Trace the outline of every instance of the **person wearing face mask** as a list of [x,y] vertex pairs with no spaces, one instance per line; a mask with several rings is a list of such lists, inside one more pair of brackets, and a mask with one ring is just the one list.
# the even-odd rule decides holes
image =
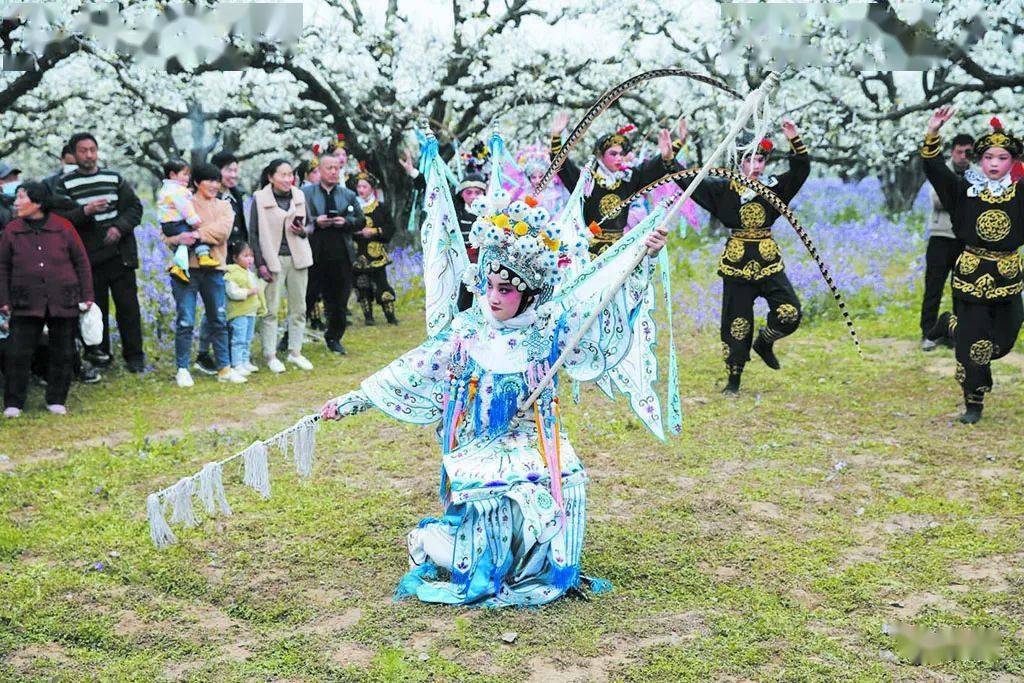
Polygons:
[[[929,186],[929,213],[926,220],[927,232],[927,245],[925,259],[925,283],[921,309],[920,326],[922,336],[921,349],[926,352],[934,350],[938,343],[926,337],[934,325],[938,318],[943,294],[954,265],[962,250],[962,245],[953,232],[950,214],[945,209],[934,187]],[[961,176],[970,168],[974,139],[967,134],[958,134],[952,140],[950,150],[951,169]],[[951,340],[944,338],[944,342],[951,344]]]
[[[610,210],[635,192],[666,174],[682,168],[676,163],[670,133],[666,130],[660,131],[658,140],[659,154],[630,169],[625,161],[632,150],[632,144],[626,135],[636,127],[629,125],[599,139],[594,150],[594,187],[584,204],[584,221],[590,224],[594,233],[589,250],[596,256],[602,253],[623,236],[628,219],[628,212],[622,211],[611,217],[606,217]],[[564,111],[556,114],[552,122],[550,149],[552,158],[560,152],[563,145],[561,137],[569,122],[569,113]],[[558,175],[569,194],[574,191],[581,174],[579,167],[567,158],[558,171]],[[680,135],[686,129],[680,128]],[[600,228],[595,227],[600,222]]]
[[50,175],[45,177],[42,182],[48,185],[53,193],[60,193],[60,182],[61,178],[77,169],[77,165],[73,151],[69,144],[65,144],[61,151],[60,156],[61,162],[57,171]]
[[[738,394],[743,370],[750,357],[751,347],[769,367],[778,371],[780,364],[774,352],[774,342],[795,332],[799,325],[801,314],[800,302],[785,272],[779,249],[771,234],[771,227],[780,214],[759,195],[732,180],[708,177],[692,193],[692,199],[710,213],[731,231],[719,263],[718,273],[723,280],[720,332],[728,375],[723,394],[732,395]],[[775,148],[769,139],[759,141],[755,152],[744,157],[739,165],[742,174],[767,186],[785,203],[791,202],[809,175],[810,165],[808,151],[794,123],[784,118],[781,129],[791,148],[787,171],[776,176],[762,176]],[[753,337],[753,309],[756,298],[764,298],[770,307],[766,323]],[[737,141],[741,149],[748,148],[754,139],[748,134]],[[691,177],[676,182],[684,190],[691,184]]]
[[991,362],[1008,354],[1014,347],[1024,316],[1024,305],[1021,300],[1024,278],[1019,250],[1024,241],[1024,188],[1010,176],[1013,163],[1023,155],[1024,141],[1006,130],[998,118],[990,119],[992,131],[979,137],[974,144],[974,152],[981,171],[969,169],[960,177],[942,159],[942,142],[938,131],[955,113],[954,107],[944,106],[935,111],[928,121],[921,153],[926,175],[951,217],[953,231],[964,247],[954,266],[952,283],[956,314],[943,313],[927,336],[933,340],[947,336],[955,341],[956,375],[964,396],[965,410],[958,420],[971,425],[981,420],[985,394],[993,389]]
[[0,196],[0,230],[14,218],[14,214],[13,205],[17,189],[20,184],[20,169],[15,168],[4,162],[0,161]]

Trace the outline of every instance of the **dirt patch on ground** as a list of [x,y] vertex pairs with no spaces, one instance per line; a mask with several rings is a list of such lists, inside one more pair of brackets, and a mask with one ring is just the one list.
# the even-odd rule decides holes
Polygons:
[[27,675],[37,667],[41,665],[54,665],[62,668],[69,665],[73,662],[61,646],[54,643],[34,645],[16,650],[9,655],[6,660],[13,670],[20,674]]
[[528,681],[532,683],[546,683],[551,681],[578,682],[604,682],[612,679],[618,670],[634,659],[641,657],[645,649],[666,645],[675,646],[708,633],[703,620],[697,612],[662,615],[646,620],[645,629],[649,634],[641,638],[616,637],[607,640],[600,645],[601,654],[581,660],[567,657],[560,657],[545,661],[536,661]]
[[330,661],[338,665],[345,667],[351,667],[364,668],[368,666],[375,656],[375,652],[364,646],[352,643],[341,643],[338,647],[330,652],[329,657]]
[[329,636],[347,630],[359,622],[363,614],[362,608],[353,607],[338,613],[330,614],[319,617],[295,630],[296,633]]

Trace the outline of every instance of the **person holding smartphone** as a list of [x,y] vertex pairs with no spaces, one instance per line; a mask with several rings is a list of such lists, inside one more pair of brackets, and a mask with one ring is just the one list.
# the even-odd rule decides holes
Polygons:
[[325,342],[329,351],[340,354],[347,353],[341,341],[347,328],[346,309],[355,284],[353,266],[357,257],[357,249],[352,237],[366,226],[366,222],[356,194],[341,184],[341,162],[335,155],[326,155],[319,160],[320,183],[303,187],[310,222],[314,227],[316,234],[314,261],[319,269],[327,319]]
[[303,370],[313,370],[313,364],[301,354],[305,332],[306,316],[305,301],[309,267],[314,263],[308,236],[312,229],[307,223],[306,195],[292,184],[294,175],[291,165],[285,159],[275,159],[263,169],[259,183],[260,189],[254,193],[250,218],[249,230],[255,263],[259,276],[268,283],[265,293],[267,313],[260,320],[260,338],[266,365],[271,372],[278,373],[285,371],[285,366],[277,357],[278,313],[282,294],[287,297],[288,350],[286,361]]

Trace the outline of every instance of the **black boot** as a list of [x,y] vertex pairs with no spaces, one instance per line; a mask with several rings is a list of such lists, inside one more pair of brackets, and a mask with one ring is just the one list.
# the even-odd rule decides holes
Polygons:
[[739,394],[741,378],[743,367],[742,365],[735,366],[727,364],[727,367],[729,372],[726,386],[722,390],[722,394],[729,396],[736,396]]
[[398,325],[399,321],[395,314],[395,305],[394,301],[384,301],[381,305],[388,323],[392,325]]
[[289,336],[287,329],[283,336],[280,340],[277,345],[277,353],[284,353],[288,350],[288,346]]
[[757,338],[753,344],[753,349],[763,360],[768,367],[774,370],[779,370],[781,366],[777,358],[774,353],[773,346],[774,342],[767,338],[765,328],[761,328]]
[[983,394],[965,395],[965,411],[959,418],[959,422],[966,424],[976,424],[981,420],[983,407]]
[[372,299],[365,297],[360,303],[364,316],[364,323],[368,326],[374,326],[375,322],[373,314],[373,306]]
[[932,341],[937,341],[947,339],[953,340],[951,326],[952,316],[950,312],[944,312],[938,318],[936,323],[926,335],[926,338]]

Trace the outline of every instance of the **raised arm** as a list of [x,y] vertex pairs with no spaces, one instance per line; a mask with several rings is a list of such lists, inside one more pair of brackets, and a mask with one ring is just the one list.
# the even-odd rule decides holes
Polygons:
[[924,142],[920,152],[922,157],[925,174],[946,210],[953,214],[961,195],[961,179],[948,167],[942,154],[942,142],[939,131],[943,124],[951,118],[955,112],[955,108],[945,105],[934,112],[927,123]]
[[[556,114],[552,120],[550,150],[552,158],[562,150],[562,134],[568,124],[569,118],[568,112],[562,111]],[[570,193],[575,189],[580,177],[580,169],[567,157],[557,173],[563,184]]]
[[783,119],[782,131],[789,142],[792,153],[789,157],[789,170],[778,177],[778,183],[774,189],[775,193],[787,204],[793,199],[808,177],[810,170],[810,164],[808,151],[794,123],[788,119]]

